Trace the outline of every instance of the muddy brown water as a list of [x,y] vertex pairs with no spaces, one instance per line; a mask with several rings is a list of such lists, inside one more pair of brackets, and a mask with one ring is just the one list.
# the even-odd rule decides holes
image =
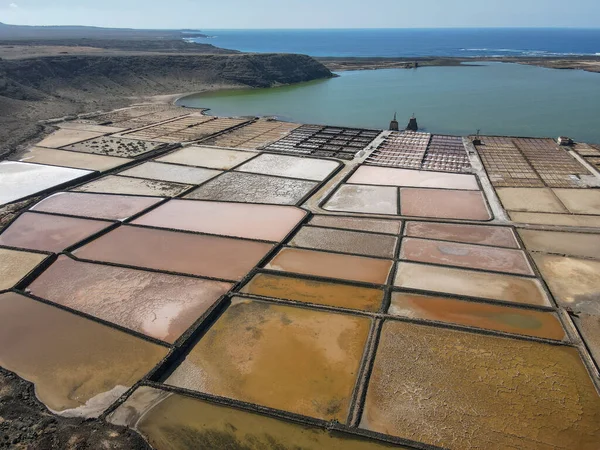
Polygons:
[[575,321],[582,336],[588,348],[598,367],[600,367],[600,315],[579,314],[578,316],[574,316],[573,320]]
[[397,448],[401,449],[406,447],[387,444],[306,425],[301,425],[248,411],[219,405],[177,394],[173,394],[148,387],[139,387],[127,401],[108,418],[114,424],[133,426],[147,438],[152,447],[161,450],[215,449],[242,450],[276,449],[281,450],[359,450]]
[[0,295],[0,366],[35,384],[37,397],[53,411],[72,416],[97,416],[158,363],[167,354],[168,349],[57,308],[33,300],[18,294],[9,292]]
[[575,215],[569,214],[537,213],[515,212],[509,212],[509,216],[514,222],[544,225],[549,225],[572,226],[579,227],[600,228],[600,216]]
[[431,320],[475,327],[548,339],[562,340],[566,338],[565,332],[555,313],[543,312],[526,309],[459,300],[448,298],[393,292],[389,314],[412,318]]
[[571,213],[578,214],[600,215],[600,190],[596,189],[553,189],[554,193],[558,197]]
[[346,421],[351,397],[371,322],[368,318],[292,307],[234,298],[231,305],[195,346],[167,380],[167,384],[244,401],[326,420]]
[[293,248],[283,248],[265,267],[267,269],[331,278],[379,284],[385,284],[392,266],[392,261],[358,256],[345,255]]
[[558,198],[554,195],[552,190],[548,188],[498,188],[496,191],[505,209],[512,211],[519,211],[537,213],[566,213],[567,211]]
[[535,262],[554,297],[560,305],[573,311],[600,315],[600,261],[587,260],[576,258],[534,253],[533,257]]
[[369,311],[374,312],[378,311],[383,300],[383,290],[359,287],[320,281],[309,280],[268,274],[259,274],[253,277],[239,292],[260,296],[290,300],[324,305]]
[[576,256],[600,259],[600,234],[557,232],[521,229],[519,233],[527,249],[531,251],[536,251],[549,253],[564,254],[577,257]]

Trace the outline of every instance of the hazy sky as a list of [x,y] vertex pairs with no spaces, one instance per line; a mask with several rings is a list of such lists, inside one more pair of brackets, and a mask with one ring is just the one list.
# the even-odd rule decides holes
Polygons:
[[33,25],[79,24],[86,25],[143,28],[356,28],[457,27],[496,27],[500,26],[565,27],[600,27],[600,0],[342,0],[0,0],[0,22]]

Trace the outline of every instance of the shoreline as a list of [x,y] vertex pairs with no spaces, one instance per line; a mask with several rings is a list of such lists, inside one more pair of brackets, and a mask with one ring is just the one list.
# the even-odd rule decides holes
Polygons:
[[[594,58],[575,58],[558,60],[543,58],[504,57],[500,58],[379,58],[357,57],[320,57],[315,59],[333,72],[392,69],[413,69],[421,67],[476,67],[482,62],[496,62],[529,65],[559,70],[582,70],[594,73],[600,73],[600,57]],[[135,95],[119,98],[94,98],[91,94],[89,100],[98,107],[93,110],[107,110],[145,104],[167,104],[176,105],[178,101],[186,97],[203,93],[221,91],[231,89],[246,89],[254,87],[242,84],[220,83],[210,83],[202,86],[197,89],[169,94],[143,95]],[[61,115],[65,117],[83,114],[88,114],[94,111],[87,108],[90,102],[81,103],[69,101],[66,105],[59,102],[50,102],[50,108],[56,110],[56,114],[52,114],[37,121],[25,130],[18,127],[19,132],[26,134],[13,143],[10,149],[0,149],[0,160],[4,160],[11,155],[20,151],[38,141],[55,130],[52,124],[53,120]],[[39,55],[30,59],[40,59]],[[17,130],[7,130],[9,134]],[[165,56],[165,53],[152,56]],[[153,53],[145,53],[146,57]],[[138,56],[131,53],[129,56]],[[298,83],[287,83],[291,85]],[[277,87],[273,85],[268,88]],[[176,56],[185,56],[180,54]]]
[[[47,54],[30,58],[14,59],[1,57],[0,62],[0,160],[23,149],[49,131],[52,119],[124,107],[137,103],[172,102],[187,94],[231,88],[269,87],[333,77],[332,73],[322,64],[307,56],[280,54],[209,54],[203,53],[189,54],[157,53],[151,52],[139,55],[131,55],[124,52],[110,50],[103,54]],[[3,49],[17,52],[18,48]]]
[[490,62],[513,63],[562,70],[581,70],[594,73],[600,73],[600,56],[582,56],[565,58],[549,57],[474,57],[470,58],[450,57],[417,57],[413,58],[397,57],[315,57],[316,60],[322,63],[332,71],[339,72],[357,70],[402,69],[414,69],[420,67],[450,67],[454,66],[469,67],[476,66],[483,62]]
[[[25,47],[31,51],[27,58],[4,59],[0,53],[0,156],[0,160],[39,142],[43,136],[56,128],[60,118],[69,120],[136,105],[174,105],[189,96],[231,89],[263,88],[297,84],[303,79],[326,79],[333,76],[329,70],[343,71],[358,70],[407,69],[418,67],[475,66],[484,61],[538,65],[542,67],[600,72],[600,57],[593,59],[552,60],[536,58],[467,59],[459,58],[314,58],[299,55],[179,53],[179,48],[170,53],[150,51],[117,50],[112,42],[110,48],[72,48],[71,54],[64,54],[66,46]],[[10,445],[37,448],[83,446],[121,450],[150,450],[149,437],[134,430],[109,424],[103,419],[68,418],[56,415],[37,399],[33,384],[0,367],[0,437]],[[339,166],[325,177],[321,187],[317,186],[305,196],[303,202],[315,194],[318,200],[305,204],[317,214],[316,206],[323,204],[325,191],[329,199],[351,173],[344,172]],[[0,207],[0,228],[47,194],[39,193],[39,197],[32,197]],[[200,328],[196,328],[185,335],[179,346],[185,350],[186,339],[194,339]],[[136,162],[145,164],[158,156],[153,152],[145,155]],[[487,194],[501,213],[496,216],[507,221],[496,197]],[[6,52],[16,55],[23,47],[7,45]],[[107,174],[121,174],[122,167],[97,175],[95,180]],[[182,107],[209,115],[210,108]],[[480,184],[494,195],[488,179],[482,179]],[[401,206],[397,187],[395,210],[399,215]],[[369,379],[356,389],[366,391]],[[243,123],[224,130],[237,130],[247,124]],[[370,346],[369,351],[373,359],[378,349]],[[478,173],[486,173],[478,158],[478,165]],[[32,281],[31,275],[19,285],[24,286]],[[187,428],[183,436],[192,440]],[[124,407],[125,397],[116,404]],[[397,241],[395,245],[396,257],[400,247]],[[365,150],[374,143],[361,145]],[[296,425],[309,423],[300,419]],[[357,403],[355,410],[360,412],[361,405]],[[309,223],[307,215],[301,225]]]
[[[146,37],[137,40],[130,37],[107,39],[103,36],[83,41],[76,38],[50,39],[38,36],[31,39],[0,39],[0,67],[22,67],[14,72],[16,78],[5,71],[0,77],[0,139],[0,160],[22,149],[52,130],[50,119],[124,107],[142,103],[175,103],[185,96],[206,92],[237,88],[272,87],[334,76],[331,72],[342,72],[355,70],[410,69],[422,67],[472,67],[484,62],[514,63],[555,69],[578,70],[600,73],[600,56],[577,56],[565,58],[547,57],[427,57],[413,58],[391,57],[313,57],[291,54],[245,53],[218,48],[208,44],[196,44],[173,39],[159,40]],[[105,73],[87,69],[93,67],[92,60],[110,68],[105,72],[114,73],[116,61],[121,61],[117,66],[127,65],[126,69],[112,85],[106,84]],[[77,87],[45,70],[49,66],[65,67],[67,73],[76,71]],[[169,60],[176,61],[185,76],[185,80],[178,80],[168,68]],[[161,75],[151,80],[137,75],[148,71],[150,66],[160,69]],[[39,69],[38,79],[24,80],[27,86],[22,86],[20,78],[26,73],[26,78]],[[259,61],[258,67],[238,64],[237,59]],[[280,64],[259,63],[270,58],[293,61]],[[303,79],[293,76],[299,70],[306,74]],[[140,61],[149,61],[144,65],[135,65]],[[307,71],[302,65],[312,66]],[[88,87],[88,82],[97,86]]]

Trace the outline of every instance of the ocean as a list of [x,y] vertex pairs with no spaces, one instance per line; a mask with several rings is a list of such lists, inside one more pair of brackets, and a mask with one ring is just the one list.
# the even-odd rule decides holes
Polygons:
[[600,55],[600,29],[521,29],[496,28],[492,29],[379,29],[287,30],[202,30],[210,38],[198,38],[193,41],[246,52],[283,52],[307,54],[312,56],[365,57],[412,57],[425,56],[470,57],[493,56],[547,56]]
[[[189,107],[210,108],[209,114],[232,116],[241,115],[276,116],[284,120],[310,123],[385,129],[396,111],[402,126],[414,112],[422,129],[433,133],[463,135],[475,133],[520,136],[553,137],[565,135],[581,141],[600,143],[600,74],[574,70],[560,70],[505,63],[474,63],[455,67],[421,67],[417,69],[394,69],[340,72],[338,78],[270,89],[250,89],[201,94],[181,99],[178,103]],[[556,29],[500,29],[470,30],[211,30],[204,31],[215,38],[199,40],[223,47],[253,52],[289,52],[309,54],[315,56],[405,56],[512,56],[593,55],[600,53],[600,30]]]

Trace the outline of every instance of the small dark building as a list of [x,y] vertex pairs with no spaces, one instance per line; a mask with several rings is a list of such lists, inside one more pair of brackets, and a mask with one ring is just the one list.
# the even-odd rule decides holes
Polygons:
[[392,121],[390,123],[389,130],[392,131],[399,131],[399,124],[397,120],[397,115],[398,114],[394,113],[394,117]]
[[411,131],[418,131],[419,128],[418,127],[417,120],[414,115],[410,118],[407,128],[406,126],[406,130]]

